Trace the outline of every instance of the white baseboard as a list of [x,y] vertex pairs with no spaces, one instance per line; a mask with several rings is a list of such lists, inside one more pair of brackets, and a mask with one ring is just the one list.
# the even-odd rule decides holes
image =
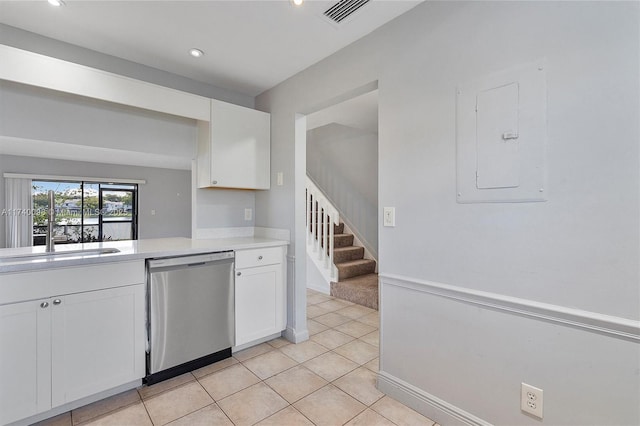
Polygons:
[[303,330],[299,330],[289,327],[283,333],[284,338],[293,343],[300,343],[309,340],[309,333],[307,329]]
[[271,335],[270,335],[244,344],[232,347],[232,353],[234,354],[247,348],[275,339],[281,336],[283,334],[281,333],[276,333]]
[[447,425],[459,425],[490,426],[491,424],[455,406],[432,395],[410,384],[383,371],[378,372],[377,386],[379,390],[418,412],[440,424]]
[[330,289],[329,285],[317,285],[313,283],[307,283],[307,288],[322,293],[326,295],[330,295]]

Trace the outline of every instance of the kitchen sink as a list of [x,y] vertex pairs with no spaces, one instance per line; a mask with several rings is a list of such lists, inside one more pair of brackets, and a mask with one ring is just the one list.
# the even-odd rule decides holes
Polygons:
[[112,254],[120,252],[120,250],[115,248],[96,248],[94,249],[73,250],[54,252],[46,252],[9,256],[0,258],[0,263],[24,262],[43,259],[43,260],[64,258],[67,257],[73,257],[94,256],[106,254]]

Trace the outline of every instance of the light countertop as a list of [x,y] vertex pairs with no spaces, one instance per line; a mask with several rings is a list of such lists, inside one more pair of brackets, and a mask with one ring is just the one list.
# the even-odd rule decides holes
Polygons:
[[[144,239],[138,240],[95,243],[71,244],[59,245],[55,247],[56,256],[28,257],[45,251],[45,246],[0,249],[0,273],[22,272],[32,270],[77,266],[87,264],[124,261],[198,254],[211,252],[280,246],[287,245],[289,241],[266,238],[248,237],[236,237],[232,238],[206,239],[172,238]],[[94,252],[89,254],[76,252],[80,250],[104,249],[116,248],[120,251],[116,253],[98,254]]]

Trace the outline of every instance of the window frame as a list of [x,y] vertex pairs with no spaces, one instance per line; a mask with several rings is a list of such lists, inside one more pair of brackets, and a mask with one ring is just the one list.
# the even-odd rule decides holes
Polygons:
[[[138,239],[139,219],[139,181],[134,180],[130,181],[119,179],[115,182],[97,181],[90,178],[85,179],[59,178],[52,177],[47,176],[42,178],[32,178],[32,201],[35,196],[35,187],[39,182],[50,183],[73,184],[79,184],[79,189],[81,193],[80,200],[80,225],[71,224],[66,226],[79,226],[80,232],[77,240],[70,243],[85,243],[94,241],[86,240],[85,229],[89,227],[98,226],[98,231],[97,242],[120,241],[134,241]],[[103,221],[103,201],[102,192],[119,191],[131,193],[132,198],[131,203],[131,220],[120,221],[112,220]],[[98,209],[97,208],[98,224],[87,224],[85,215],[87,211],[85,188],[86,185],[97,185]],[[131,239],[104,240],[103,223],[128,223],[131,227]],[[34,224],[32,226],[32,236],[31,241],[34,246],[44,244],[42,243],[36,243],[36,234],[33,232],[37,226],[43,226]],[[65,226],[55,224],[53,226]]]

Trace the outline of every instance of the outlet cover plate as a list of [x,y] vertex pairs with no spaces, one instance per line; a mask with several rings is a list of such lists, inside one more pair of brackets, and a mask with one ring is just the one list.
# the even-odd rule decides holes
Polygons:
[[383,226],[388,227],[395,227],[395,207],[384,207],[383,210]]
[[525,383],[521,383],[521,410],[537,418],[542,419],[543,417],[543,390],[527,384]]

